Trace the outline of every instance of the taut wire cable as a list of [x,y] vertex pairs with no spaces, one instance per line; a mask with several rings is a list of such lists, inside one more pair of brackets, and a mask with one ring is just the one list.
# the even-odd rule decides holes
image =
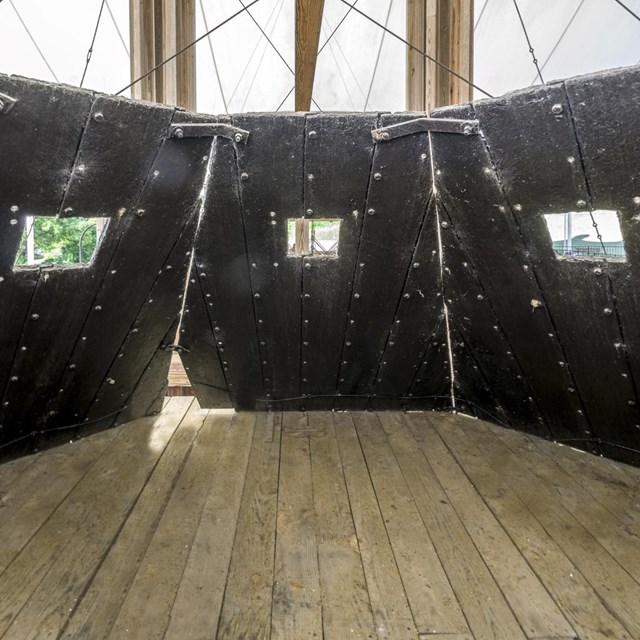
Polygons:
[[82,87],[85,79],[92,55],[95,42],[99,28],[100,23],[106,0],[102,0],[99,11],[93,35],[90,46],[87,53],[86,58],[85,64],[79,87]]
[[528,45],[530,54],[531,54],[533,63],[537,71],[537,75],[538,75],[543,85],[546,84],[541,73],[535,53],[534,49],[532,45],[522,16],[518,5],[517,0],[513,0],[514,5],[523,31]]

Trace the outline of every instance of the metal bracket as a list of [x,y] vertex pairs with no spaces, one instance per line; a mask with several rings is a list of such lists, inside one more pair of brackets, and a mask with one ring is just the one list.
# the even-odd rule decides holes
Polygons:
[[463,120],[440,118],[434,118],[424,117],[377,129],[372,131],[372,137],[375,142],[384,142],[392,139],[424,132],[432,132],[470,135],[479,134],[479,120]]
[[214,137],[222,137],[230,139],[238,143],[247,143],[250,132],[225,123],[188,123],[186,124],[172,124],[170,130],[170,137],[175,138]]
[[0,114],[5,114],[9,112],[17,101],[17,99],[11,97],[5,94],[0,93]]

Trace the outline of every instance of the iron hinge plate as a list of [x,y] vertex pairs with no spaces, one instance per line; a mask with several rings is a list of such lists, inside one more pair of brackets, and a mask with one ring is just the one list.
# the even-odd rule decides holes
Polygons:
[[445,133],[453,134],[472,135],[479,134],[479,120],[464,120],[441,118],[433,118],[425,117],[404,122],[373,130],[372,137],[375,142],[383,142],[397,138],[424,132]]
[[245,144],[248,140],[250,132],[225,123],[187,123],[183,124],[175,124],[171,125],[170,134],[171,138],[217,137],[222,137],[230,139],[237,143],[241,143]]

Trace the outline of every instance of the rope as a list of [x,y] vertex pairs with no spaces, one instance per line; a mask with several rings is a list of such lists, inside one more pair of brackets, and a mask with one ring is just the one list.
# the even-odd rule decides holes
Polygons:
[[156,71],[167,63],[174,59],[217,30],[230,22],[245,11],[261,0],[252,0],[252,2],[242,9],[221,22],[217,25],[174,54],[170,56],[136,79],[118,91],[115,95],[119,95]]
[[9,0],[9,2],[30,39],[38,52],[38,53],[57,83],[60,82],[57,76],[53,70],[47,59],[38,45],[36,41],[14,4],[13,0]]
[[640,21],[640,16],[634,12],[626,5],[620,0],[613,0],[616,2],[630,14],[637,20]]
[[543,85],[546,84],[542,76],[541,71],[538,65],[538,61],[535,55],[535,52],[530,40],[525,24],[523,19],[518,5],[517,0],[513,0],[514,5],[516,9],[528,46],[530,52],[532,56],[533,63],[537,71],[537,75],[539,76],[541,81]]
[[[210,37],[207,38],[215,72],[224,107],[225,113],[229,113],[227,102],[224,93],[215,56],[211,39]],[[199,3],[205,27],[205,30],[209,30],[206,14],[203,3],[203,0],[199,0]]]
[[84,82],[93,51],[93,49],[97,35],[102,15],[106,0],[102,0],[91,43],[87,53],[84,70],[82,76],[79,87],[82,87]]
[[406,40],[377,21],[355,7],[355,5],[351,5],[347,0],[340,0],[345,4],[365,18],[382,29],[407,46],[449,73],[475,89],[484,95],[490,98],[494,98],[495,97],[483,89],[466,78],[465,78],[449,67],[410,43]]

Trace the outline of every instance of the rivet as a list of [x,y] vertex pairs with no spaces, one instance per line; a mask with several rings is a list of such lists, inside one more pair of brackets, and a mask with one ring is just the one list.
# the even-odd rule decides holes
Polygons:
[[551,109],[552,113],[556,115],[563,113],[563,106],[560,104],[554,104]]
[[613,312],[611,308],[604,308],[603,312],[604,312],[605,315],[612,315]]
[[311,130],[313,131],[309,131],[308,136],[309,138],[313,139],[317,137],[317,134],[315,130]]
[[522,205],[520,204],[515,204],[513,208],[514,208],[514,210],[518,212],[522,211]]
[[31,317],[33,321],[37,321],[39,318],[40,317],[39,314],[35,313],[34,312]]
[[103,308],[99,305],[96,305],[94,308],[95,311],[101,311],[102,309]]
[[640,203],[640,196],[635,196],[633,199],[634,204],[639,205]]
[[309,299],[311,298],[310,294],[306,293],[305,292],[304,297],[305,299]]
[[10,225],[15,226],[18,222],[18,220],[16,219],[11,219],[10,221]]
[[575,389],[572,387],[568,387],[568,392],[571,393],[575,393]]
[[463,134],[466,135],[471,135],[474,131],[474,127],[470,124],[465,124],[463,128]]
[[388,344],[390,346],[394,346],[395,343],[393,341],[389,341]]
[[418,269],[420,267],[420,263],[416,262],[413,264],[413,268],[416,269]]
[[629,406],[635,406],[636,404],[637,403],[633,400],[629,400],[628,403]]
[[270,221],[271,225],[276,225],[277,223],[277,221],[276,220],[272,220]]
[[104,116],[102,112],[96,112],[93,117],[94,121],[99,122],[103,122],[104,120]]
[[484,300],[484,296],[482,294],[478,294],[477,297],[477,299],[481,301]]
[[449,227],[449,223],[447,221],[444,221],[440,223],[442,228],[447,228]]
[[403,296],[403,298],[408,299],[410,298],[410,294],[409,293],[405,293]]
[[386,140],[388,140],[390,138],[390,134],[387,132],[383,132],[381,135],[381,139]]
[[259,299],[260,298],[260,294],[256,292],[254,295],[255,300],[256,299]]
[[279,265],[279,263],[278,262],[274,262],[273,265],[273,266],[277,268]]
[[69,367],[70,370],[72,370],[76,369],[76,365],[74,364],[70,364]]
[[275,211],[271,211],[269,215],[273,218],[274,217],[276,217],[276,213]]
[[584,200],[581,199],[576,202],[576,206],[580,208],[582,208],[586,207],[587,204],[585,200]]
[[377,181],[381,180],[382,176],[380,173],[376,172],[375,174],[374,172],[373,178],[376,182]]
[[602,274],[603,272],[601,268],[599,267],[597,267],[593,269],[593,273],[597,276],[603,275]]
[[359,299],[360,298],[360,294],[359,293],[355,293],[353,297],[356,299]]
[[306,215],[309,216],[313,216],[313,210],[309,208],[309,209],[306,210]]
[[375,215],[375,209],[371,208],[369,208],[367,212],[369,216]]
[[311,264],[309,263],[305,263],[304,267],[305,267],[306,270],[311,269]]
[[243,135],[240,133],[236,133],[234,136],[235,143],[236,142],[242,142],[243,138]]
[[348,347],[350,347],[352,343],[349,341],[348,341],[344,344]]
[[249,175],[245,172],[243,172],[240,177],[242,181],[246,181],[249,179]]
[[314,175],[312,174],[308,174],[307,178],[310,182],[314,180]]
[[180,128],[176,128],[174,131],[174,135],[175,137],[180,139],[184,137],[184,133],[183,129]]
[[17,382],[19,380],[18,376],[12,376],[11,378],[11,382]]
[[309,342],[305,341],[304,340],[303,345],[304,347],[308,347],[309,346]]

